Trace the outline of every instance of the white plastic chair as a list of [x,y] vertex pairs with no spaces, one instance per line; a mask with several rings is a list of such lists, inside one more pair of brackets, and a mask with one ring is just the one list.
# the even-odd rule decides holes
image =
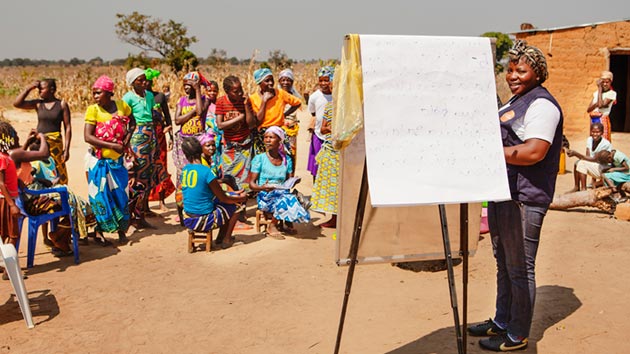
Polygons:
[[20,269],[16,249],[12,244],[2,244],[0,241],[0,265],[4,266],[5,270],[4,270],[8,275],[14,289],[19,305],[28,328],[34,328],[33,320],[26,289],[24,283],[22,273]]

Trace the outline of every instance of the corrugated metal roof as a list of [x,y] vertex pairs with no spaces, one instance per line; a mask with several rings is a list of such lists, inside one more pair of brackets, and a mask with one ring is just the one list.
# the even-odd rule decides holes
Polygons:
[[603,24],[607,24],[617,22],[626,22],[630,21],[630,18],[626,18],[626,19],[611,21],[600,22],[584,24],[579,25],[575,25],[560,27],[547,28],[543,29],[544,28],[537,28],[515,32],[510,33],[512,34],[530,33],[541,32],[551,32],[559,30],[571,29],[573,28],[592,27]]

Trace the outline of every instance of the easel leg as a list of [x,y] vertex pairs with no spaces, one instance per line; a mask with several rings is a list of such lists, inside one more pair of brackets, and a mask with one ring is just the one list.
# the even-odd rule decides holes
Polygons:
[[468,227],[469,221],[468,204],[463,202],[460,206],[460,254],[463,260],[462,269],[463,305],[462,315],[463,319],[462,328],[462,340],[464,344],[463,349],[463,354],[467,354],[467,349],[466,345],[467,341],[467,326],[468,280],[469,250]]
[[447,267],[448,278],[451,301],[453,312],[458,349],[458,353],[463,354],[463,342],[461,332],[456,293],[453,265],[448,229],[446,213],[444,204],[440,204],[439,209],[442,231],[444,250]]
[[363,171],[360,190],[355,217],[354,228],[349,255],[349,266],[346,284],[344,297],[338,330],[334,354],[339,354],[340,345],[348,302],[351,290],[354,272],[357,261],[358,249],[363,221],[368,190],[367,171],[366,162],[364,161]]

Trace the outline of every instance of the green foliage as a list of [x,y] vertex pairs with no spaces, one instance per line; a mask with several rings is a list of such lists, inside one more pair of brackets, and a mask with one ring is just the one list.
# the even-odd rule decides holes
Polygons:
[[210,53],[206,60],[206,64],[216,67],[222,66],[228,62],[227,56],[227,52],[225,50],[221,49],[213,48]]
[[141,54],[135,55],[129,54],[124,63],[124,65],[126,69],[130,69],[135,67],[139,67],[143,68],[150,67],[150,63],[151,63],[150,59],[146,57],[146,56],[143,51]]
[[508,35],[500,32],[487,32],[481,35],[482,37],[496,38],[496,55],[495,70],[498,72],[503,71],[503,65],[500,63],[513,44],[513,42]]
[[166,63],[172,67],[175,71],[181,71],[182,69],[196,66],[198,62],[196,57],[188,48],[197,41],[196,36],[187,36],[187,29],[182,23],[178,23],[171,20],[164,22],[160,19],[154,19],[149,16],[134,11],[131,15],[116,14],[118,21],[115,25],[117,37],[124,42],[128,43],[145,51],[157,53],[164,58]]

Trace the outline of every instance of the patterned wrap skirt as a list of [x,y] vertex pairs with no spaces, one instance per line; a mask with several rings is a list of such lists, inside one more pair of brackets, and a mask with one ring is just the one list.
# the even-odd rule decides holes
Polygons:
[[167,140],[161,124],[156,124],[155,127],[157,149],[155,149],[154,162],[155,187],[151,191],[149,197],[149,201],[158,201],[171,195],[175,190],[175,186],[171,180],[171,176],[167,169],[168,165],[167,157],[168,153]]
[[324,143],[316,158],[318,169],[317,175],[315,179],[311,201],[313,210],[326,213],[337,214],[338,196],[339,168],[339,152],[335,150],[328,143]]
[[257,201],[258,209],[264,212],[273,214],[273,217],[278,220],[301,223],[306,223],[310,221],[310,215],[306,209],[301,205],[296,195],[292,194],[287,190],[279,190],[277,189],[270,192],[264,191],[258,192]]
[[106,232],[118,232],[119,230],[126,231],[129,224],[130,215],[129,212],[129,199],[127,190],[128,186],[128,172],[123,163],[124,159],[122,156],[115,160],[103,158],[98,159],[94,156],[89,156],[86,162],[88,173],[88,187],[89,201],[97,223],[97,231]]
[[219,228],[227,223],[235,212],[237,208],[235,204],[217,203],[213,212],[209,214],[201,215],[191,214],[184,212],[184,226],[187,228],[197,232],[207,232],[212,229]]
[[50,154],[54,160],[58,175],[60,184],[67,185],[68,183],[68,175],[65,163],[63,160],[64,150],[64,146],[62,137],[60,132],[52,132],[44,134],[45,138],[50,150]]
[[243,189],[249,191],[248,177],[251,166],[252,154],[252,141],[251,137],[240,143],[227,141],[226,140],[222,149],[223,151],[221,155],[221,165],[224,175],[230,175],[234,177],[239,189]]

